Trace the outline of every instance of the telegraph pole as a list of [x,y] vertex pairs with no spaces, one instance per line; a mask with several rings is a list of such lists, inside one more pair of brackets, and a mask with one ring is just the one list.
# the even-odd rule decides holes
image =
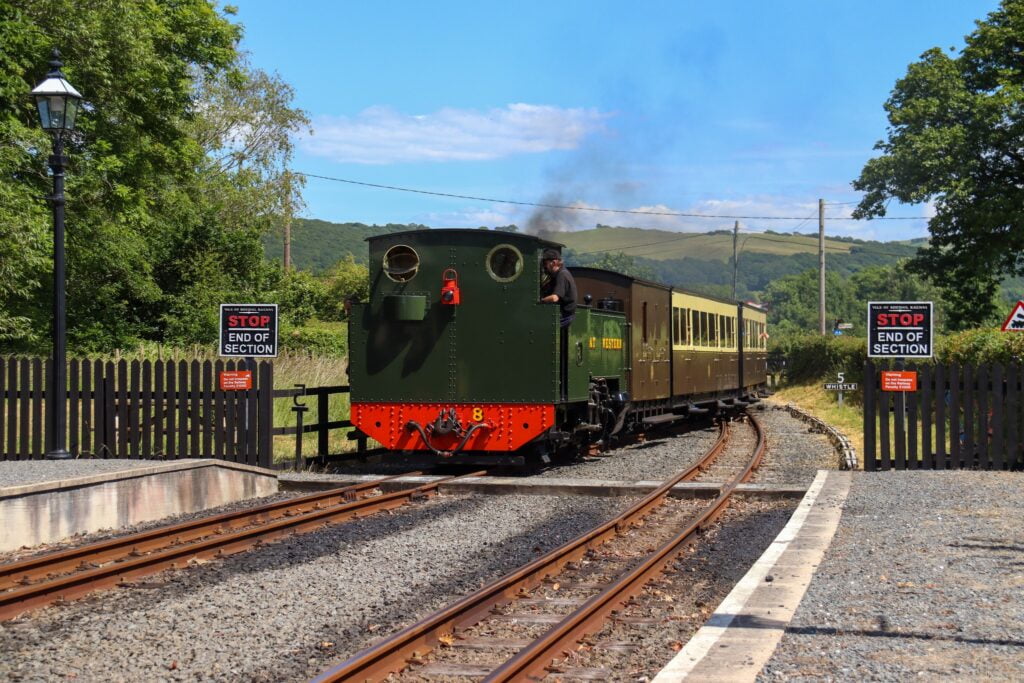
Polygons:
[[291,225],[292,219],[291,196],[292,189],[291,176],[289,171],[285,171],[284,176],[284,243],[283,252],[284,268],[286,272],[291,270]]
[[819,198],[819,273],[819,328],[820,334],[824,336],[826,332],[825,303],[825,226],[824,210],[825,203],[823,198]]
[[737,220],[734,225],[733,246],[733,269],[732,292],[732,298],[736,301],[737,293],[738,254],[738,239],[739,221]]

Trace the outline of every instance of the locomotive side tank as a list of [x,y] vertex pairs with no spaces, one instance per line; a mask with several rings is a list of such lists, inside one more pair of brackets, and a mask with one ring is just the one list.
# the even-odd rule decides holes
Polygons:
[[592,305],[599,309],[620,310],[626,312],[630,325],[629,335],[631,352],[626,389],[635,405],[651,402],[666,401],[671,395],[670,340],[670,287],[638,279],[612,271],[589,267],[571,267],[580,295],[592,297]]

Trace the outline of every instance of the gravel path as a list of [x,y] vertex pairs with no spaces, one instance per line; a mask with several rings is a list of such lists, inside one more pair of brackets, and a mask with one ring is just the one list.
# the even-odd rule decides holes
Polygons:
[[1020,636],[1024,615],[1022,568],[1024,564],[1024,489],[1020,473],[959,471],[855,473],[837,533],[777,650],[758,680],[894,680],[917,679],[1024,680],[1024,637]]
[[499,497],[447,497],[296,538],[185,572],[169,572],[137,583],[136,587],[105,593],[61,607],[46,609],[16,622],[0,623],[0,679],[35,680],[74,676],[81,680],[299,680],[308,678],[333,661],[366,645],[369,641],[425,615],[604,520],[630,503],[630,499],[503,496]]

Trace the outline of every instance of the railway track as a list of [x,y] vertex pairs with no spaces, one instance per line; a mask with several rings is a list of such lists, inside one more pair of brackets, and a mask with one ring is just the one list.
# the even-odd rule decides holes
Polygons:
[[55,602],[76,599],[89,593],[172,568],[182,568],[196,561],[234,554],[291,535],[311,532],[326,525],[365,516],[404,505],[436,494],[440,485],[454,480],[485,475],[485,470],[435,481],[393,493],[379,494],[378,487],[386,481],[419,472],[401,474],[238,511],[201,518],[136,534],[33,557],[0,566],[0,621],[13,619],[26,612]]
[[[607,619],[660,574],[661,570],[690,544],[698,532],[713,522],[725,509],[737,485],[748,480],[760,461],[766,445],[759,423],[748,417],[757,439],[751,455],[714,501],[695,515],[665,505],[673,485],[696,478],[712,465],[725,448],[729,435],[728,423],[722,423],[718,440],[696,464],[668,481],[619,516],[444,609],[366,649],[318,676],[315,682],[379,680],[412,666],[410,678],[465,677],[495,681],[542,679],[555,661],[576,650],[580,641],[600,631]],[[616,537],[649,523],[659,540],[640,561],[612,553],[608,563],[594,565],[602,547],[608,548]],[[589,598],[530,600],[530,592],[547,583],[557,589],[562,573],[576,573],[572,588],[589,590]],[[580,677],[602,679],[605,671],[580,672]],[[489,661],[499,653],[512,653],[501,662]],[[428,663],[427,654],[438,655]],[[588,582],[587,576],[602,580]]]

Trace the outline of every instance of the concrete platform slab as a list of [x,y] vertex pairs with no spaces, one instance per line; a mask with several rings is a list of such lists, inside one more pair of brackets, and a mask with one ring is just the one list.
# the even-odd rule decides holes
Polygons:
[[787,525],[689,642],[653,680],[657,683],[680,681],[754,681],[781,639],[838,527],[843,504],[849,491],[852,474],[848,471],[820,471]]
[[[194,512],[245,499],[270,495],[278,491],[277,473],[270,470],[212,459],[190,459],[165,462],[135,460],[97,461],[98,472],[88,473],[88,461],[75,461],[73,466],[61,468],[64,463],[51,461],[44,467],[37,461],[1,462],[5,480],[26,482],[0,488],[0,552],[55,542],[80,533],[88,533],[108,528],[117,528],[160,519],[173,515]],[[74,476],[61,476],[69,470]]]

